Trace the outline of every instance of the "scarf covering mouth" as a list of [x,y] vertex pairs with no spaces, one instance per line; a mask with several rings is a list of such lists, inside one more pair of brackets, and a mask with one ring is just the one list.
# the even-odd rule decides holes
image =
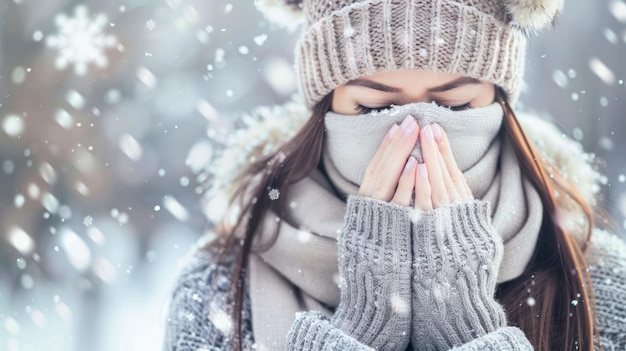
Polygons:
[[[332,180],[343,184],[338,188],[344,195],[357,193],[368,165],[386,134],[393,124],[400,124],[406,116],[412,116],[421,128],[433,123],[438,123],[447,134],[454,157],[460,170],[465,173],[484,158],[495,160],[495,155],[486,152],[497,153],[500,147],[490,148],[497,138],[502,124],[503,114],[501,106],[497,103],[481,108],[456,111],[430,103],[415,103],[396,107],[379,112],[357,115],[341,115],[330,111],[325,117],[326,135],[324,154],[324,166],[335,170],[340,176],[333,172]],[[475,192],[486,186],[476,183],[474,188],[470,182],[478,179],[469,176],[468,184],[479,199],[483,191]],[[423,162],[419,140],[410,155],[417,157],[418,162]],[[497,166],[488,169],[480,168],[484,171],[490,170],[490,174],[482,174],[481,178],[493,178],[493,173],[497,171]],[[349,181],[350,185],[343,183]]]
[[[271,237],[278,228],[277,239],[269,250],[250,255],[249,288],[254,336],[260,350],[280,350],[284,348],[285,337],[298,311],[318,310],[330,317],[338,305],[340,296],[337,251],[337,236],[343,225],[346,208],[345,198],[349,195],[356,195],[368,165],[387,132],[394,123],[400,124],[407,115],[414,117],[421,128],[432,123],[438,123],[447,135],[453,155],[475,198],[491,202],[492,225],[504,241],[504,258],[499,270],[498,283],[516,279],[523,273],[534,251],[542,221],[543,208],[539,194],[522,172],[511,142],[500,133],[504,117],[502,107],[497,103],[481,108],[455,111],[429,103],[415,103],[391,108],[381,112],[358,115],[342,115],[330,112],[325,116],[326,135],[323,148],[322,161],[326,175],[316,169],[307,177],[291,186],[287,200],[289,221],[279,218],[274,212],[268,212],[260,228],[258,241]],[[421,161],[419,141],[411,154]]]

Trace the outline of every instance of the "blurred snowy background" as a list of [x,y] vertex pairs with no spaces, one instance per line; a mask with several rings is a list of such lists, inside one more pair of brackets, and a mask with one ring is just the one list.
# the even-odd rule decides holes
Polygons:
[[[213,140],[223,137],[238,114],[255,106],[286,101],[296,89],[292,69],[293,45],[298,33],[278,30],[263,20],[250,1],[200,0],[123,0],[97,1],[43,0],[0,0],[0,350],[159,350],[168,295],[180,259],[207,227],[199,203],[203,180],[199,170],[213,157]],[[606,185],[603,190],[620,231],[626,226],[626,117],[626,3],[622,0],[568,2],[559,27],[531,42],[522,107],[557,120],[566,134],[576,139],[605,162]]]

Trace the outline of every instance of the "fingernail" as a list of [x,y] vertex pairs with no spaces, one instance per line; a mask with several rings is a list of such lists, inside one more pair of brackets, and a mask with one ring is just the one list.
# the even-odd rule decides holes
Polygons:
[[401,129],[402,128],[405,135],[411,134],[415,129],[416,128],[416,124],[415,120],[412,116],[408,115],[410,116],[405,117],[401,125]]
[[389,131],[388,135],[391,139],[396,133],[398,129],[399,128],[397,124],[394,124]]
[[442,131],[441,127],[437,124],[433,124],[432,131],[433,129],[434,138],[439,141],[440,140],[442,139]]
[[427,125],[423,130],[426,137],[430,142],[434,141],[434,137],[433,132],[431,126],[432,125]]
[[426,164],[422,163],[421,162],[418,166],[420,175],[422,178],[427,179],[428,177],[427,169]]
[[411,170],[414,166],[416,162],[416,160],[415,158],[411,156],[408,160],[405,166],[404,171],[405,172],[407,172]]

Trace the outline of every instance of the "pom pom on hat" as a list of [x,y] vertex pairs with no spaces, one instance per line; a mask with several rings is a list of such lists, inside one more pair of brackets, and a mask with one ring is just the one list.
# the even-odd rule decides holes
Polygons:
[[513,20],[513,24],[522,30],[527,33],[535,33],[541,30],[549,28],[553,24],[560,14],[563,8],[564,0],[504,0],[504,4],[508,13],[510,14]]
[[305,16],[302,7],[302,0],[255,0],[254,3],[257,9],[271,22],[283,27],[286,27],[292,30],[305,21]]

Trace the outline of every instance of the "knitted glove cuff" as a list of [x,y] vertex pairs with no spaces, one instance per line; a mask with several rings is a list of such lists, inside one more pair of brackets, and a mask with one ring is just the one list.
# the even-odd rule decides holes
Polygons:
[[295,320],[286,337],[287,350],[291,351],[326,350],[370,351],[373,350],[351,337],[346,335],[330,323],[328,319],[318,311],[311,311],[309,312],[300,312],[296,314]]
[[454,279],[458,272],[464,269],[469,269],[474,272],[481,270],[488,270],[496,274],[503,256],[503,243],[491,224],[489,202],[477,200],[462,202],[456,202],[449,205],[428,211],[414,213],[412,230],[414,265],[415,273],[419,279],[444,275],[447,279]]
[[[411,286],[410,279],[411,269],[410,234],[411,226],[408,208],[369,198],[353,196],[348,198],[345,225],[339,237],[339,271],[341,279],[341,301],[331,323],[347,334],[365,344],[375,348],[396,349],[404,349],[409,342],[410,330],[410,312]],[[401,345],[393,348],[392,344]]]
[[496,279],[503,252],[503,243],[493,228],[490,221],[490,206],[488,202],[476,200],[455,203],[429,211],[419,213],[414,219],[412,235],[413,241],[413,274],[412,303],[413,313],[412,340],[446,349],[456,345],[460,345],[506,326],[506,318],[503,308],[494,298]]
[[452,349],[449,351],[499,351],[503,350],[528,351],[533,351],[534,349],[522,330],[516,327],[505,327],[497,330],[463,345]]
[[350,253],[367,256],[366,258],[374,260],[378,264],[382,264],[385,270],[394,270],[400,264],[410,261],[411,238],[409,234],[411,229],[410,212],[409,208],[371,198],[356,196],[349,196],[347,202],[345,225],[339,238],[340,251],[343,247]]

